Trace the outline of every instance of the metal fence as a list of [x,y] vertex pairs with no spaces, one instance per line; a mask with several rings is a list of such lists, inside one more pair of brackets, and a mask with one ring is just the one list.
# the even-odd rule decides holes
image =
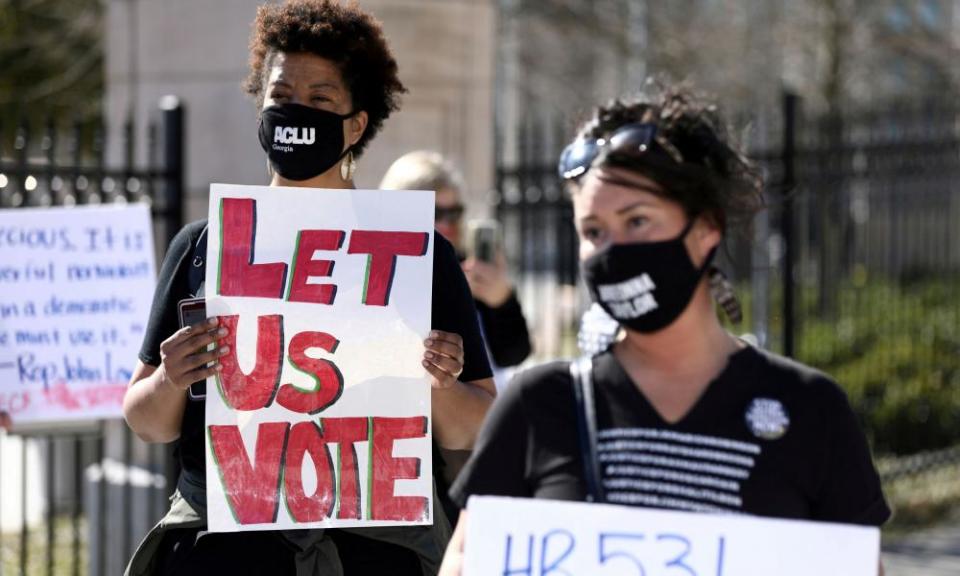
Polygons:
[[[832,374],[845,385],[879,452],[909,454],[960,443],[960,262],[960,108],[953,103],[920,105],[826,118],[803,118],[798,98],[784,97],[784,125],[777,130],[781,146],[753,153],[765,171],[767,210],[757,217],[749,237],[728,237],[721,264],[733,277],[746,310],[745,322],[733,330],[752,333],[762,346],[789,355]],[[555,158],[573,127],[564,133],[553,123],[529,124],[519,134],[516,159],[499,161],[496,206],[525,311],[529,314],[539,359],[575,355],[575,335],[584,299],[576,284],[576,241],[572,227],[570,203],[555,174]]]
[[[0,486],[3,494],[19,490],[20,529],[15,533],[0,533],[0,574],[119,574],[145,530],[162,515],[176,472],[169,447],[144,444],[133,436],[123,421],[98,422],[82,428],[48,428],[0,438],[0,479],[16,477],[15,486]],[[103,126],[81,120],[67,127],[50,121],[38,129],[23,123],[6,133],[0,128],[0,142],[13,144],[0,149],[0,209],[112,203],[143,202],[150,204],[159,248],[163,250],[182,225],[184,177],[184,110],[176,98],[163,99],[156,118],[147,126],[146,161],[138,163],[133,123],[125,124],[122,136],[123,161],[119,166],[108,165],[105,161],[107,140]],[[40,519],[35,517],[34,510],[42,510]],[[0,510],[0,519],[11,513]]]
[[835,376],[847,389],[878,451],[907,455],[960,442],[960,291],[960,238],[955,230],[960,214],[960,107],[938,103],[803,121],[796,98],[785,101],[787,153],[766,165],[797,184],[781,188],[772,207],[777,224],[763,240],[772,248],[752,266],[771,278],[765,290],[757,282],[748,295],[757,299],[751,308],[763,317],[772,345]]
[[529,123],[521,128],[518,140],[518,156],[511,163],[500,158],[496,172],[496,192],[492,198],[495,214],[501,225],[505,251],[516,281],[518,297],[523,304],[534,347],[534,358],[542,360],[575,355],[576,351],[576,332],[585,297],[577,288],[578,270],[577,253],[578,243],[574,227],[572,206],[568,194],[557,176],[556,161],[563,142],[571,130],[561,122]]

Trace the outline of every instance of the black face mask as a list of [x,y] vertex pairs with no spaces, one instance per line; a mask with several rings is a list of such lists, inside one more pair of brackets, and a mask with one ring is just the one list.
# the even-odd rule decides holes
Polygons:
[[592,298],[612,317],[628,329],[643,333],[654,333],[672,324],[688,306],[700,280],[712,261],[716,249],[711,251],[701,267],[696,269],[683,242],[693,225],[692,219],[678,237],[668,241],[610,245],[582,262],[581,267],[584,280]]
[[270,161],[272,167],[281,177],[296,181],[308,180],[327,171],[339,162],[351,148],[344,150],[343,121],[354,114],[343,115],[302,105],[288,103],[268,107],[262,111],[259,128],[259,140]]

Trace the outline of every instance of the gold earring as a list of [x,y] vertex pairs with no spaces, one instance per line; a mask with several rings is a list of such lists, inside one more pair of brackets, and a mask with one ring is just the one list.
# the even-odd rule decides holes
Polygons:
[[356,162],[352,150],[350,150],[341,162],[340,167],[340,173],[342,180],[347,181],[351,180],[356,169]]

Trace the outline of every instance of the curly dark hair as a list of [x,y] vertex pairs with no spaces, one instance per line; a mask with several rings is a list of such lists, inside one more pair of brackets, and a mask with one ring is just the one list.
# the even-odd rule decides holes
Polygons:
[[388,46],[380,23],[353,3],[346,5],[333,0],[291,0],[281,5],[266,4],[258,8],[250,44],[250,70],[243,89],[255,98],[258,111],[263,105],[265,87],[272,60],[277,53],[307,52],[315,54],[331,61],[337,65],[351,94],[353,111],[365,110],[368,115],[368,123],[365,131],[353,149],[355,155],[360,155],[369,141],[377,134],[386,118],[399,108],[399,95],[407,90],[398,78],[398,66]]
[[623,125],[640,122],[655,124],[657,128],[657,140],[663,147],[675,149],[683,159],[683,163],[658,161],[655,153],[640,162],[636,156],[629,157],[612,153],[599,157],[599,163],[628,169],[642,173],[661,185],[668,197],[682,205],[689,216],[703,214],[710,218],[724,231],[731,224],[745,222],[764,206],[761,172],[740,150],[716,105],[709,97],[696,92],[687,84],[668,84],[663,81],[649,80],[646,91],[631,100],[616,100],[595,109],[593,117],[582,125],[577,138],[606,138]]

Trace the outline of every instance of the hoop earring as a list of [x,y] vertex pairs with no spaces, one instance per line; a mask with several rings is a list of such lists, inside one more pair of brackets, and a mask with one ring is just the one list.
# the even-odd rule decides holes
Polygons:
[[340,175],[342,180],[347,181],[351,180],[356,169],[356,162],[352,150],[347,152],[346,157],[341,161],[340,168]]
[[732,286],[726,276],[719,268],[712,266],[708,272],[708,281],[711,293],[714,299],[723,309],[728,319],[735,324],[739,324],[742,320],[742,308],[740,302],[736,296]]

